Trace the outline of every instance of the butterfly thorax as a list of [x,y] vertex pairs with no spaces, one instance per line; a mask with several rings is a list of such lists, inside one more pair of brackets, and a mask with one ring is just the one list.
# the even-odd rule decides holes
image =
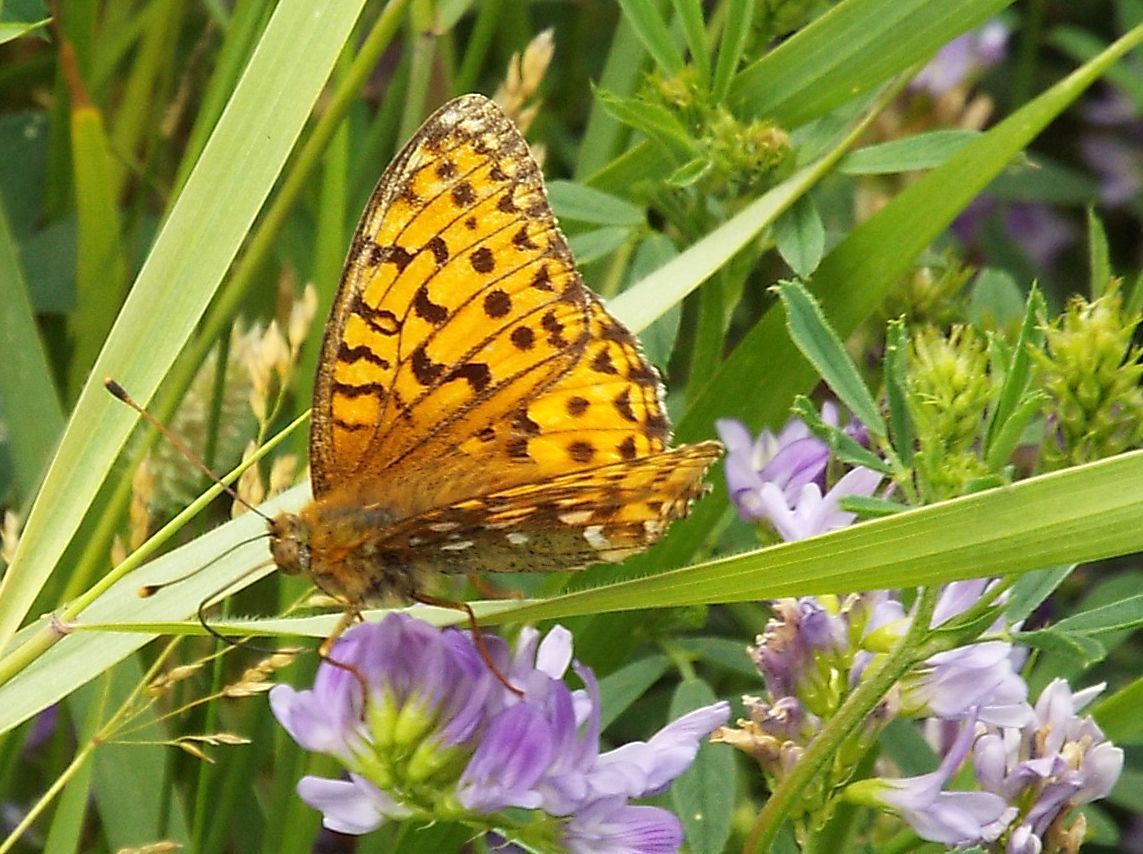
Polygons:
[[287,574],[305,574],[324,592],[352,606],[405,603],[415,599],[424,583],[420,573],[414,572],[400,552],[386,545],[386,530],[393,520],[393,514],[384,506],[337,500],[334,495],[313,501],[298,514],[281,513],[270,522],[271,552],[276,565]]

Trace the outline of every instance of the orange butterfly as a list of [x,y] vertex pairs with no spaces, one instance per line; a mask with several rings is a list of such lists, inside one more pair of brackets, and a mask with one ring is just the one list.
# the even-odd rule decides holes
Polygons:
[[723,450],[715,441],[668,449],[669,429],[658,374],[643,356],[636,339],[585,286],[547,200],[540,171],[520,133],[495,103],[479,95],[465,95],[444,105],[426,121],[383,174],[357,228],[325,334],[313,399],[310,460],[314,500],[298,514],[281,513],[270,524],[272,558],[284,573],[303,573],[355,613],[368,604],[415,601],[443,604],[425,592],[437,573],[556,571],[623,559],[647,548],[703,493],[702,475]]

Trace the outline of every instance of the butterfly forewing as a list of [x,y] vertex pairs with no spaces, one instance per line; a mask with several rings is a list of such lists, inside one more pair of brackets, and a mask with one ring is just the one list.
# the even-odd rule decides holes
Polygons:
[[541,174],[518,130],[494,103],[474,94],[448,103],[431,116],[385,171],[357,229],[326,333],[314,396],[310,459],[315,502],[301,517],[311,536],[315,577],[338,575],[333,586],[351,600],[375,593],[416,591],[421,569],[454,572],[568,569],[631,555],[655,541],[702,490],[702,474],[722,449],[713,442],[668,451],[669,431],[658,375],[642,355],[637,340],[584,285],[547,201]]

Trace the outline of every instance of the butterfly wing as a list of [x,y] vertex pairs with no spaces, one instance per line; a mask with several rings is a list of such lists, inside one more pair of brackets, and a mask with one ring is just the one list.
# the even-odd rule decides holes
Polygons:
[[358,226],[323,345],[322,368],[315,387],[310,453],[314,492],[318,498],[336,488],[352,491],[355,500],[383,499],[400,519],[504,489],[657,454],[665,449],[669,432],[658,376],[640,352],[637,341],[585,287],[547,201],[540,172],[519,132],[493,102],[472,94],[450,102],[431,116],[385,172]]
[[627,462],[559,475],[545,481],[510,488],[423,513],[386,528],[376,546],[386,563],[425,573],[526,572],[578,569],[600,562],[617,562],[644,550],[664,533],[671,521],[686,515],[693,500],[703,494],[702,475],[721,453],[721,444],[706,441]]

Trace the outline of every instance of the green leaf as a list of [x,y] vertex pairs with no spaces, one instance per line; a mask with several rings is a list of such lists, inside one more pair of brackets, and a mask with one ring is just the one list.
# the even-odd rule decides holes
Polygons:
[[886,431],[884,422],[877,406],[837,333],[831,328],[820,307],[801,283],[784,282],[775,287],[787,313],[787,325],[791,338],[805,357],[816,369],[841,401],[874,435],[884,436]]
[[1087,211],[1090,277],[1090,293],[1093,300],[1097,299],[1105,293],[1112,276],[1109,245],[1107,235],[1102,223],[1095,212],[1094,207],[1089,207]]
[[1004,367],[1004,379],[986,429],[985,454],[990,469],[997,470],[1008,460],[1023,432],[1025,426],[1038,409],[1042,398],[1036,395],[1027,396],[1031,380],[1031,348],[1041,348],[1045,335],[1039,324],[1046,308],[1043,297],[1038,288],[1033,287],[1028,296],[1020,332],[1012,351],[1011,362]]
[[883,458],[866,448],[846,433],[844,429],[825,422],[820,411],[813,401],[803,395],[799,395],[791,408],[792,415],[803,420],[813,433],[827,442],[831,450],[839,459],[847,464],[865,466],[887,474],[892,474],[892,468]]
[[626,19],[631,23],[639,39],[660,68],[669,76],[679,74],[685,63],[653,0],[620,0],[620,6]]
[[[1107,48],[1106,42],[1089,31],[1081,28],[1063,25],[1055,27],[1049,32],[1046,43],[1080,62],[1087,62]],[[1138,107],[1143,107],[1143,83],[1134,69],[1127,66],[1119,66],[1108,71],[1108,80],[1129,96]]]
[[716,272],[814,184],[828,167],[835,153],[801,170],[765,194],[653,273],[611,301],[610,308],[632,331],[638,333],[658,317],[677,304],[704,281]]
[[[1130,740],[1137,743],[1143,731],[1143,715],[1138,714],[1143,700],[1143,676],[1139,676],[1129,684],[1108,697],[1101,698],[1092,710],[1093,716],[1109,740],[1119,743]],[[1137,790],[1143,794],[1143,785]],[[1143,810],[1143,798],[1139,799]]]
[[979,131],[951,129],[927,132],[858,149],[847,155],[838,165],[838,170],[844,174],[857,175],[893,174],[937,167],[946,161],[966,144],[980,135]]
[[825,244],[825,231],[823,223],[811,196],[807,194],[798,199],[792,207],[775,222],[773,233],[777,248],[781,256],[797,276],[804,279],[808,279],[821,261]]
[[71,110],[71,151],[74,174],[77,220],[76,309],[69,318],[69,329],[74,346],[68,372],[67,391],[69,400],[77,396],[99,354],[125,295],[127,272],[121,240],[112,155],[100,112],[92,105],[81,105]]
[[39,29],[46,26],[51,23],[51,17],[32,22],[26,22],[6,21],[0,22],[0,44],[22,37]]
[[1017,324],[1024,315],[1026,303],[1025,294],[1011,273],[1006,270],[993,267],[984,267],[977,275],[973,282],[968,309],[968,317],[972,322],[985,328],[1006,329]]
[[1143,271],[1141,271],[1127,290],[1124,302],[1124,311],[1128,314],[1132,314],[1140,311],[1143,307]]
[[[654,364],[662,367],[668,364],[677,340],[682,314],[681,306],[677,303],[668,309],[641,332],[640,339],[648,359]],[[638,281],[648,276],[674,259],[679,254],[672,241],[665,234],[655,231],[639,244],[628,271],[632,281]]]
[[578,183],[557,180],[548,183],[547,188],[549,199],[559,219],[603,225],[626,226],[640,226],[645,224],[646,218],[642,209],[619,197]]
[[108,398],[101,379],[112,374],[144,404],[149,400],[200,319],[274,183],[365,0],[315,5],[305,0],[286,0],[278,4],[229,104],[154,245],[92,371],[93,380],[85,386],[28,519],[13,562],[0,583],[0,650],[6,646],[76,531],[137,419],[132,412]]
[[1106,653],[1105,647],[1095,639],[1085,635],[1066,633],[1050,628],[1034,631],[1013,633],[1012,638],[1013,642],[1049,652],[1078,663],[1086,667],[1103,659]]
[[16,479],[17,494],[22,501],[29,501],[50,458],[65,422],[55,383],[39,334],[19,258],[19,251],[9,227],[7,214],[0,198],[0,329],[5,346],[4,358],[0,362],[0,399],[6,402],[7,409],[5,422]]
[[578,265],[582,266],[609,255],[625,243],[631,238],[631,231],[628,227],[611,226],[577,234],[570,237],[568,241]]
[[1054,629],[1058,631],[1089,636],[1128,629],[1133,629],[1143,623],[1143,593],[1124,600],[1100,607],[1087,610],[1060,620],[1055,624]]
[[677,640],[680,647],[696,656],[702,661],[741,675],[757,679],[760,674],[751,659],[746,645],[742,641],[721,637],[684,637]]
[[898,718],[889,723],[878,739],[886,754],[899,768],[901,776],[918,776],[936,770],[939,761],[932,748],[924,738],[915,722]]
[[899,458],[905,466],[911,465],[916,437],[906,398],[908,358],[908,337],[904,319],[893,319],[887,326],[883,372],[883,379],[888,407],[891,444]]
[[[759,600],[790,596],[916,586],[991,575],[1009,575],[1143,550],[1143,499],[1133,487],[1143,475],[1143,450],[1037,477],[995,489],[900,513],[816,537],[600,587],[581,590],[542,602],[511,605],[488,616],[490,622],[563,618],[575,614],[594,614],[604,611]],[[665,566],[661,547],[651,553],[660,568]]]
[[895,515],[909,509],[907,505],[885,499],[852,495],[842,498],[838,505],[841,510],[857,513],[860,518],[877,518]]
[[677,18],[681,23],[691,58],[691,63],[698,73],[699,83],[705,88],[709,85],[711,61],[710,47],[707,40],[705,24],[701,0],[673,0]]
[[[706,743],[704,738],[693,764],[675,780],[670,790],[675,812],[683,823],[688,848],[696,854],[716,854],[723,851],[730,834],[730,819],[735,805],[737,777],[735,773],[734,750],[727,745]],[[672,698],[669,715],[672,721],[691,711],[716,702],[717,697],[706,683],[697,679],[687,679],[679,684]]]
[[729,91],[733,76],[737,69],[750,36],[754,5],[753,0],[729,0],[726,6],[726,15],[721,36],[712,87],[712,95],[715,103],[723,103]]
[[622,98],[602,90],[596,90],[597,97],[607,112],[620,121],[642,133],[665,148],[671,155],[682,161],[693,159],[700,154],[698,146],[691,138],[683,124],[676,115],[660,105],[637,98]]
[[[173,838],[184,843],[189,840],[185,813],[175,791],[164,786],[172,771],[173,753],[163,750],[150,750],[128,743],[106,743],[98,746],[94,754],[93,777],[90,793],[94,796],[112,850],[123,849],[143,839]],[[106,674],[106,679],[86,686],[69,697],[68,704],[80,720],[90,714],[105,717],[119,707],[137,687],[144,674],[136,657],[129,657]],[[168,737],[159,720],[158,709],[148,705],[131,719],[132,740],[161,742]],[[130,778],[139,785],[128,788],[122,785],[123,780]]]
[[1085,206],[1099,193],[1099,185],[1089,174],[1053,159],[1037,151],[1028,165],[1017,168],[1013,165],[1019,163],[1021,155],[1017,153],[1007,168],[998,175],[989,187],[989,193],[1001,201],[1027,201],[1066,206]]
[[1024,620],[1052,594],[1074,570],[1075,564],[1029,573],[1019,578],[1012,589],[1012,593],[1005,610],[1005,622],[1011,625]]
[[671,186],[682,189],[691,186],[709,172],[713,164],[707,156],[700,156],[689,161],[680,166],[667,176],[666,183]]
[[730,100],[737,113],[745,118],[769,117],[787,128],[795,128],[826,113],[932,55],[951,39],[979,25],[1008,5],[1011,0],[964,0],[953,5],[932,3],[927,0],[847,0],[839,3],[737,75],[731,87]]
[[669,661],[665,655],[653,655],[634,661],[617,670],[600,680],[601,730],[602,732],[624,712],[667,672]]

